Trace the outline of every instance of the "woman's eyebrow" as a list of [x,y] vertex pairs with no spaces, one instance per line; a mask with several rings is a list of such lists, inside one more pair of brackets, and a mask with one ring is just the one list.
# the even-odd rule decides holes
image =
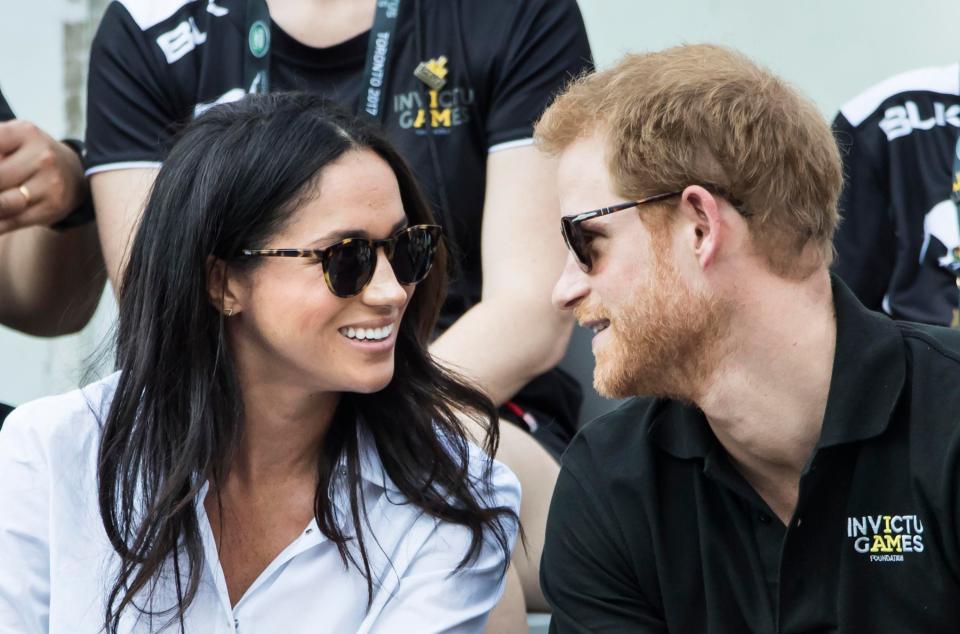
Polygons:
[[[370,235],[366,229],[353,228],[351,229],[344,229],[331,232],[312,242],[309,246],[314,247],[324,244],[328,244],[349,238],[360,238],[369,239]],[[403,229],[408,225],[409,220],[405,217],[394,224],[390,231],[389,235],[391,236]]]

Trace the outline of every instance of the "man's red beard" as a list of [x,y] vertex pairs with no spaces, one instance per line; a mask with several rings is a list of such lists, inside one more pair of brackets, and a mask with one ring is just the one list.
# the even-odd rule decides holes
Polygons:
[[608,340],[597,350],[593,385],[599,393],[607,397],[622,398],[639,395],[660,396],[695,401],[722,358],[723,339],[730,325],[731,309],[729,303],[690,289],[669,259],[669,245],[661,244],[655,246],[655,260],[652,274],[639,284],[619,315],[605,312],[603,306],[578,308],[577,315],[601,314],[610,321]]

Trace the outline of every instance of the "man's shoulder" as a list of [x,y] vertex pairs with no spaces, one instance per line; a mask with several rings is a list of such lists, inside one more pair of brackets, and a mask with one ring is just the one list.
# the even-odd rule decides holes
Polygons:
[[947,372],[960,370],[960,330],[938,326],[904,321],[896,321],[897,326],[901,333],[914,365],[931,365],[940,367]]
[[[914,119],[932,117],[939,123],[939,119],[957,118],[958,112],[947,113],[945,108],[960,99],[960,62],[949,65],[916,69],[902,73],[886,79],[870,87],[848,101],[841,107],[840,112],[853,127],[859,127],[868,124],[875,119],[896,119],[900,114],[899,110],[887,112],[892,108],[904,109],[903,116]],[[951,100],[951,104],[941,103],[944,111],[938,115],[934,112],[907,112],[908,101],[914,101],[913,109],[917,109],[917,101],[935,102],[939,96],[942,102],[944,97]]]
[[913,400],[917,402],[923,410],[933,415],[950,429],[960,432],[955,420],[960,413],[960,390],[955,389],[960,375],[960,331],[944,327],[910,322],[896,322],[903,338],[908,361],[908,381]]

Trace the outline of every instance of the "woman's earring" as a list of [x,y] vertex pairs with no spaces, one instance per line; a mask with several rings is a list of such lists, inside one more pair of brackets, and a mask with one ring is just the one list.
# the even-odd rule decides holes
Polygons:
[[231,308],[226,308],[225,311],[225,316],[227,317],[231,317],[233,313],[233,309]]

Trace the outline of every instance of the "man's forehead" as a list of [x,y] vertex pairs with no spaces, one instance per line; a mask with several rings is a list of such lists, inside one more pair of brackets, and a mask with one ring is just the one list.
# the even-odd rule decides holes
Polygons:
[[587,207],[594,208],[615,202],[611,176],[608,169],[606,138],[597,131],[577,139],[560,152],[558,167],[558,189],[562,210],[565,215],[582,211]]

